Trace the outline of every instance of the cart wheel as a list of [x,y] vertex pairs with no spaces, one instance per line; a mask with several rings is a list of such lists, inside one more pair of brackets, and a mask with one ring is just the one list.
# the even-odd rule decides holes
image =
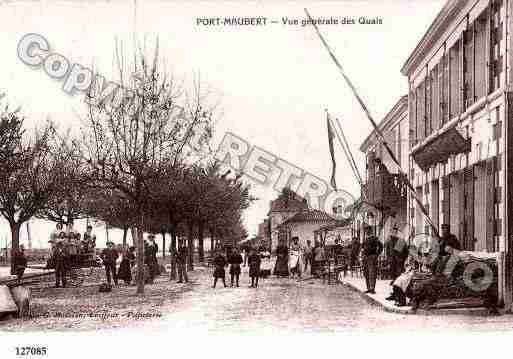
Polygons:
[[85,277],[84,271],[80,268],[72,268],[68,273],[68,283],[73,287],[77,287],[81,286],[84,281],[84,275]]

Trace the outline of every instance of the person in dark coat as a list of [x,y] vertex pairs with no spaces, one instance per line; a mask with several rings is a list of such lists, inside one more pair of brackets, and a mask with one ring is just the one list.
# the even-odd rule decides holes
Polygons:
[[225,287],[227,287],[225,279],[225,268],[227,264],[227,262],[221,251],[218,251],[213,261],[214,267],[214,271],[213,275],[214,279],[213,288],[215,288],[217,283],[217,279],[221,278]]
[[[452,250],[461,250],[461,245],[456,236],[450,233],[450,225],[445,223],[441,225],[442,230],[441,237],[439,242],[440,246],[440,256],[445,256],[451,254]],[[449,252],[446,248],[450,247]]]
[[27,265],[27,259],[24,252],[24,246],[20,245],[18,250],[14,251],[13,262],[15,274],[17,278],[18,283],[20,283]]
[[56,283],[55,287],[58,288],[62,285],[63,288],[65,288],[67,283],[66,278],[67,260],[66,255],[62,241],[57,241],[55,245],[52,255],[52,262],[55,268],[55,273]]
[[[408,256],[408,247],[405,241],[398,237],[398,229],[397,225],[393,225],[392,232],[386,244],[386,252],[388,257],[390,261],[391,281],[390,285],[393,286],[394,281],[401,275],[404,270],[405,266],[405,262]],[[397,299],[393,291],[390,296],[385,299],[389,300],[395,300]]]
[[357,265],[360,253],[360,242],[358,237],[353,237],[352,241],[351,242],[350,265],[350,269],[353,273]]
[[255,249],[251,249],[250,254],[248,259],[249,271],[249,275],[251,279],[251,283],[250,287],[254,288],[258,287],[258,284],[260,273],[261,258],[260,257],[257,253]]
[[367,226],[365,231],[366,235],[362,248],[362,253],[364,261],[364,266],[363,270],[367,288],[367,290],[365,293],[375,294],[375,288],[377,276],[378,255],[383,251],[383,246],[376,236],[374,236],[372,232],[372,227]]
[[239,287],[239,279],[241,271],[241,264],[243,261],[243,259],[237,248],[234,248],[228,261],[230,265],[230,267],[231,287],[233,287],[234,281],[234,277],[236,280],[236,286]]
[[106,273],[107,282],[110,287],[111,283],[111,275],[112,275],[115,285],[118,285],[118,279],[116,271],[116,261],[118,257],[118,253],[114,248],[114,243],[108,240],[107,244],[107,248],[102,251],[101,258],[102,258]]
[[179,247],[175,254],[176,258],[176,262],[178,275],[178,283],[188,282],[188,278],[186,269],[186,265],[188,252],[187,248],[183,243],[180,243]]
[[406,260],[409,252],[407,243],[403,239],[398,237],[398,228],[395,224],[387,242],[387,254],[389,255],[391,262],[391,267],[392,281],[396,279],[404,270]]
[[150,283],[153,283],[155,277],[159,275],[159,266],[157,258],[158,246],[155,242],[155,235],[151,234],[148,237],[148,242],[145,243],[145,247],[144,252],[145,263],[148,267],[150,275]]
[[277,257],[276,262],[274,269],[274,275],[281,277],[289,277],[288,260],[289,251],[288,247],[283,240],[280,240],[280,242],[276,249],[276,253]]
[[135,248],[133,246],[129,248],[125,247],[122,254],[122,258],[117,276],[117,278],[122,280],[128,285],[130,285],[132,278],[132,268],[135,262]]

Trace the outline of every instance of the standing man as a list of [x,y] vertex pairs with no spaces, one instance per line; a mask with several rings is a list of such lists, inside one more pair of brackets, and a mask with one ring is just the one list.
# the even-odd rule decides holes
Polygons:
[[260,257],[254,248],[251,248],[250,253],[250,255],[248,259],[249,269],[249,275],[251,279],[251,283],[250,287],[253,288],[257,288],[260,275],[260,271],[261,259]]
[[242,257],[239,252],[237,248],[234,248],[231,253],[230,257],[228,258],[228,262],[230,265],[230,269],[231,287],[233,287],[234,283],[234,277],[236,280],[236,286],[239,287],[239,279],[241,271],[241,267],[240,266],[243,261]]
[[[390,285],[393,286],[394,281],[401,275],[404,270],[405,262],[408,256],[408,247],[405,241],[398,237],[398,228],[397,224],[394,224],[392,231],[386,243],[386,253],[390,261],[391,279]],[[389,300],[396,300],[393,291],[390,296],[385,299]]]
[[379,240],[373,234],[371,226],[367,226],[365,230],[366,237],[363,244],[362,252],[364,264],[364,268],[363,268],[367,289],[366,293],[375,294],[375,288],[377,276],[378,255],[382,252],[383,246]]
[[398,226],[395,224],[392,229],[392,231],[387,242],[387,253],[390,257],[391,265],[391,270],[392,282],[403,272],[404,268],[405,262],[408,256],[408,247],[405,241],[398,237]]
[[187,253],[188,253],[187,248],[181,240],[179,246],[178,250],[175,255],[176,257],[176,262],[178,274],[178,282],[176,283],[184,283],[182,282],[188,283],[188,278],[186,269]]
[[118,281],[116,270],[116,261],[118,257],[118,253],[114,248],[114,243],[108,240],[107,244],[107,248],[103,250],[101,256],[103,263],[105,267],[107,282],[110,287],[111,283],[111,275],[112,275],[114,282],[117,287]]
[[64,289],[66,286],[66,256],[63,245],[64,245],[62,241],[57,241],[54,248],[52,253],[52,257],[51,261],[52,261],[55,268],[56,288],[58,288],[62,285]]

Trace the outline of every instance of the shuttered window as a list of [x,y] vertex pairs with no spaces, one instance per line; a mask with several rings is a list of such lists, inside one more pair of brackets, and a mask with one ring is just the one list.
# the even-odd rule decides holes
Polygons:
[[464,108],[466,109],[474,103],[474,31],[473,24],[470,24],[468,29],[464,33],[463,38],[464,46],[463,69],[463,74],[464,84],[463,88]]
[[450,107],[449,105],[450,113],[450,118],[452,118],[459,114],[460,110],[460,95],[462,88],[460,81],[460,45],[461,41],[459,39],[450,50],[449,53],[450,91]]
[[500,44],[503,37],[503,21],[500,10],[503,2],[500,0],[493,1],[491,6],[490,27],[490,90],[493,91],[497,89],[501,86],[501,74],[503,70],[504,60],[500,50],[501,50]]
[[416,144],[416,112],[417,114],[416,105],[416,96],[415,91],[411,91],[409,96],[410,100],[410,110],[408,115],[409,117],[409,142],[412,147]]
[[485,10],[478,18],[475,22],[474,25],[475,50],[474,55],[474,102],[486,95],[486,72],[488,68],[487,64],[486,47],[487,49],[486,42],[488,10]]
[[417,91],[417,117],[416,115],[417,121],[417,141],[422,141],[425,137],[425,82],[423,82],[418,86]]
[[425,99],[426,97],[425,106],[425,137],[429,136],[430,135],[432,131],[431,122],[431,88],[432,84],[431,80],[431,76],[430,75],[426,77],[425,88]]
[[439,85],[438,65],[433,68],[430,75],[431,89],[431,95],[430,118],[431,116],[430,122],[430,126],[431,132],[440,129],[439,120],[439,101],[440,103],[439,96],[439,88],[438,83]]
[[440,102],[441,110],[441,124],[447,123],[449,116],[449,83],[450,85],[449,77],[450,73],[449,68],[449,57],[446,53],[443,58],[442,62],[443,66],[443,70],[441,74],[443,78],[442,80],[441,93],[441,104]]

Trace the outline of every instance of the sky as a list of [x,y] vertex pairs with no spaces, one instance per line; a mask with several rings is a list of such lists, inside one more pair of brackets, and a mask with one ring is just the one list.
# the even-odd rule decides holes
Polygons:
[[[135,39],[150,49],[158,36],[160,52],[170,72],[188,84],[199,74],[201,81],[212,89],[212,94],[220,104],[214,138],[214,148],[226,133],[230,132],[308,172],[328,181],[331,174],[331,162],[328,151],[325,109],[340,120],[360,170],[364,172],[364,162],[359,147],[371,130],[371,126],[317,37],[312,26],[301,26],[305,6],[314,18],[380,18],[382,24],[358,24],[319,25],[320,30],[376,119],[380,121],[401,96],[407,93],[407,80],[399,70],[444,4],[442,0],[328,1],[242,1],[238,2],[200,1],[5,1],[0,1],[0,40],[1,50],[0,93],[5,92],[12,107],[21,106],[28,127],[33,127],[49,118],[58,123],[61,129],[78,127],[77,114],[84,114],[83,94],[67,95],[62,89],[62,81],[52,79],[40,68],[30,68],[17,57],[18,42],[28,33],[41,34],[48,40],[51,50],[64,56],[72,63],[88,66],[92,64],[105,78],[115,80],[114,51],[116,40],[122,43],[128,55]],[[269,203],[277,194],[271,187],[255,184],[252,188],[253,195],[259,198],[243,216],[249,234],[256,234],[258,224],[267,214]],[[358,196],[359,188],[340,147],[336,147],[338,187]],[[220,17],[267,17],[267,26],[198,25],[198,18],[214,18]],[[54,224],[33,219],[30,225],[34,247],[45,246]],[[10,238],[9,231],[5,222],[0,222],[0,248]],[[105,239],[105,229],[99,223],[96,232],[101,246]],[[299,19],[299,25],[283,25],[282,19]],[[121,241],[121,231],[110,231],[110,239]],[[84,232],[84,222],[78,222],[77,229]],[[22,243],[27,240],[26,230],[22,230]]]

